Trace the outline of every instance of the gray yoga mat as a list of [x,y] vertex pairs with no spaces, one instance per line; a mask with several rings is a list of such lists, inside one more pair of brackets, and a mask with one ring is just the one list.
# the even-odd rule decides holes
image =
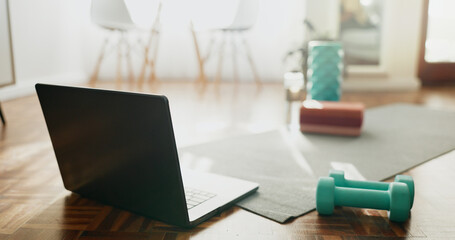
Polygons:
[[251,135],[240,136],[181,149],[181,160],[183,166],[227,175],[258,182],[260,187],[257,193],[237,204],[243,208],[281,223],[315,209],[314,195],[318,177],[327,175],[329,170],[334,168],[344,170],[349,178],[376,180],[382,180],[404,171],[449,151],[455,149],[455,112],[432,110],[417,106],[404,104],[396,104],[367,110],[364,117],[364,124],[361,137],[348,137],[312,134],[303,134],[297,131],[291,132],[282,129]]

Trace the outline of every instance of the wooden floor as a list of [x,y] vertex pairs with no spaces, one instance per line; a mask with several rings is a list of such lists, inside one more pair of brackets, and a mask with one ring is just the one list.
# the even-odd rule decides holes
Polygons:
[[[416,196],[410,220],[402,224],[389,222],[385,211],[367,210],[348,208],[336,208],[334,216],[322,217],[313,211],[286,224],[279,224],[236,207],[228,210],[193,229],[182,229],[101,204],[68,192],[63,187],[43,117],[35,95],[1,103],[7,119],[7,126],[0,127],[0,240],[7,239],[281,239],[376,239],[392,238],[423,239],[455,239],[455,194],[453,180],[455,169],[455,154],[445,155],[421,165],[409,171],[416,181]],[[259,132],[282,126],[286,121],[287,107],[281,84],[265,84],[260,90],[254,84],[223,84],[217,88],[210,85],[203,91],[188,83],[161,83],[141,89],[125,85],[122,89],[164,94],[169,96],[178,145],[183,146],[246,133]],[[426,88],[416,92],[374,93],[345,93],[343,100],[360,101],[371,107],[397,102],[415,103],[433,108],[455,110],[455,87]],[[96,87],[115,88],[111,83],[102,83]]]

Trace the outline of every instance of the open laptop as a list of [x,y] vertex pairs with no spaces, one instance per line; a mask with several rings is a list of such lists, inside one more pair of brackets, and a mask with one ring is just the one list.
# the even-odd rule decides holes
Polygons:
[[168,100],[165,96],[73,87],[37,84],[36,89],[56,156],[65,188],[84,196],[171,224],[186,227],[194,226],[218,213],[235,202],[257,190],[259,184],[234,178],[201,172],[181,171],[175,141]]

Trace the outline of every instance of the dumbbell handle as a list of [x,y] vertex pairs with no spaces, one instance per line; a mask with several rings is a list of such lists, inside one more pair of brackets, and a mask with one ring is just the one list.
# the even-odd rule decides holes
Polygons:
[[[345,179],[344,172],[340,170],[331,170],[329,176],[333,178],[335,182],[335,186],[342,187],[356,188],[376,190],[382,190],[387,191],[391,183],[387,182],[363,181]],[[401,182],[406,184],[408,188],[410,197],[410,206],[412,209],[414,197],[414,184],[413,180],[411,176],[401,175],[396,175],[394,182]]]
[[345,206],[361,208],[368,208],[386,210],[390,210],[390,196],[388,191],[376,190],[364,189],[341,187],[335,187],[334,194],[334,202],[335,206]]
[[[356,188],[368,189],[377,190],[384,190],[384,191],[388,190],[389,186],[390,183],[386,182],[365,181],[361,181],[345,179],[344,181],[344,185],[341,187]],[[338,187],[336,180],[335,183]]]

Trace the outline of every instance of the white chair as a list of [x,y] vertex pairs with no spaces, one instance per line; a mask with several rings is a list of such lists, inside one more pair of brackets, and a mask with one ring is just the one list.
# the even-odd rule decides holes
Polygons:
[[104,28],[111,30],[127,31],[136,28],[135,24],[132,20],[124,0],[92,0],[91,11],[91,16],[92,22]]
[[250,28],[254,26],[255,22],[256,22],[259,11],[259,0],[239,0],[238,7],[237,11],[232,23],[230,25],[223,28],[220,30],[227,31],[235,31],[239,32],[249,30]]
[[[128,69],[129,80],[132,84],[134,77],[131,59],[131,52],[133,45],[129,33],[138,30],[144,32],[144,30],[148,32],[147,42],[143,42],[140,38],[133,41],[139,45],[140,55],[144,55],[144,60],[138,82],[141,87],[143,83],[147,67],[151,67],[150,80],[152,81],[156,79],[155,70],[155,65],[157,56],[160,22],[161,0],[159,3],[157,12],[153,22],[150,27],[149,16],[153,16],[152,9],[145,10],[146,16],[146,22],[140,21],[143,16],[136,11],[138,7],[143,7],[150,8],[149,2],[135,1],[130,1],[128,6],[124,0],[92,0],[91,11],[91,18],[93,23],[110,32],[106,37],[92,75],[90,80],[90,84],[96,82],[100,70],[101,64],[106,55],[114,50],[117,50],[117,68],[116,81],[119,86],[122,80],[122,60],[125,56]],[[128,7],[132,7],[135,15],[131,16]],[[135,23],[133,16],[139,23]],[[113,47],[108,49],[109,44]]]
[[129,74],[130,83],[134,81],[134,77],[133,72],[130,53],[131,47],[126,34],[137,27],[132,20],[124,0],[92,0],[91,9],[91,19],[93,23],[109,31],[109,33],[105,39],[93,73],[90,79],[90,83],[95,83],[98,77],[101,64],[107,52],[107,48],[110,43],[113,42],[113,48],[117,48],[117,71],[116,80],[117,84],[120,84],[122,80],[122,59],[125,55]]
[[[215,82],[220,82],[225,50],[226,42],[230,42],[232,49],[232,54],[234,73],[234,79],[238,81],[237,64],[237,56],[236,56],[238,47],[237,43],[239,39],[243,46],[248,61],[254,76],[255,81],[259,86],[261,82],[254,63],[249,46],[244,36],[244,33],[252,28],[256,22],[259,10],[259,0],[239,0],[237,10],[232,22],[228,25],[214,30],[221,33],[221,38],[217,44],[219,49],[218,54],[218,63],[216,76],[215,78]],[[211,50],[212,47],[210,46],[208,51],[205,57],[202,56],[195,31],[193,26],[191,25],[192,32],[199,64],[199,81],[206,82],[206,78],[204,70],[204,66],[210,55]],[[212,45],[212,41],[210,45]]]

